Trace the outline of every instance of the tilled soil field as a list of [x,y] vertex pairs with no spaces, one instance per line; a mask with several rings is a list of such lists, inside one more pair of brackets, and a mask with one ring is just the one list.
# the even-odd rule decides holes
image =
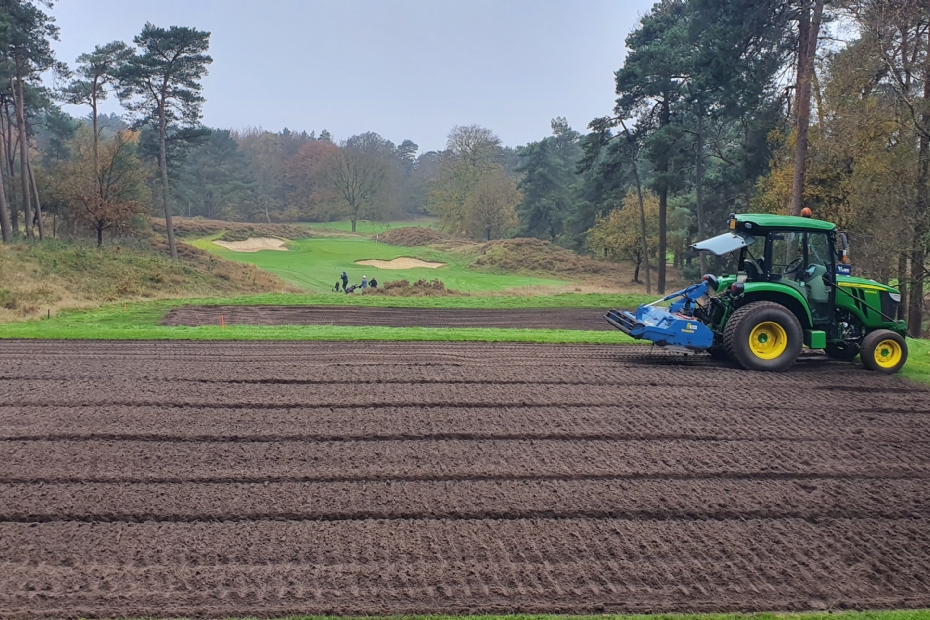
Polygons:
[[930,607],[930,390],[811,354],[787,373],[775,375],[733,370],[702,357],[681,358],[638,347],[392,343],[117,343],[0,341],[0,618],[135,616],[227,617],[244,615],[532,612],[665,612]]
[[220,325],[222,320],[228,325],[315,325],[400,327],[511,328],[573,330],[614,330],[606,321],[604,309],[553,308],[521,309],[440,309],[338,306],[182,306],[168,312],[161,323],[168,326],[187,326]]

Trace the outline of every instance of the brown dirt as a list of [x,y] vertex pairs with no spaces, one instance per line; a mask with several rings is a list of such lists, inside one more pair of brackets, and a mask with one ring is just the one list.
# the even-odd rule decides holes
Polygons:
[[[173,217],[172,221],[177,237],[201,237],[225,231],[224,240],[231,241],[241,241],[251,237],[278,237],[286,239],[301,239],[313,236],[312,231],[304,227],[286,224],[248,223],[196,218]],[[165,222],[163,218],[151,218],[151,225],[156,232],[165,233]]]
[[422,227],[401,227],[386,231],[377,235],[378,240],[383,243],[391,245],[407,247],[425,246],[449,240],[449,236],[431,229]]
[[473,267],[495,270],[511,273],[537,273],[566,274],[586,276],[616,276],[618,269],[617,265],[591,259],[543,240],[532,238],[518,238],[492,241],[462,251],[477,254],[477,258],[472,263]]
[[774,375],[733,370],[703,356],[683,358],[637,347],[435,343],[121,343],[0,341],[0,618],[181,616],[209,617],[335,614],[555,612],[682,612],[927,607],[930,603],[930,450],[930,390],[809,354],[787,373]]
[[453,289],[447,289],[442,281],[435,279],[430,280],[420,279],[411,284],[407,279],[401,279],[382,283],[376,288],[369,287],[363,294],[370,295],[397,297],[430,297],[467,296],[467,294]]
[[184,306],[168,311],[161,325],[181,326],[219,325],[222,317],[227,325],[326,325],[408,327],[449,327],[555,329],[586,330],[614,330],[603,318],[604,311],[600,309],[553,308],[537,309],[449,309],[385,308],[341,306]]

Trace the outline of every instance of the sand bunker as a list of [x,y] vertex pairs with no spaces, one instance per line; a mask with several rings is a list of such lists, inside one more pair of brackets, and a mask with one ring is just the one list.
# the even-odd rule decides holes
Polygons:
[[225,241],[215,240],[213,243],[233,251],[240,252],[256,252],[264,250],[270,250],[287,251],[284,240],[280,239],[260,237],[258,238],[249,238],[243,241]]
[[395,270],[402,269],[420,268],[421,267],[434,269],[445,265],[441,263],[426,262],[418,259],[406,257],[402,257],[387,261],[374,259],[370,260],[357,261],[356,264],[376,267],[383,269],[391,269]]

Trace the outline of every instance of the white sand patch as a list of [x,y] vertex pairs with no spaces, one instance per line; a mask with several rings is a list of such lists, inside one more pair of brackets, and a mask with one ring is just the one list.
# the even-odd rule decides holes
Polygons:
[[398,270],[417,268],[429,268],[434,269],[445,265],[441,263],[426,262],[418,259],[406,257],[401,257],[388,261],[372,259],[370,260],[357,261],[356,264],[376,267],[381,269]]
[[287,251],[284,240],[273,238],[249,238],[243,241],[234,241],[234,242],[215,240],[213,243],[233,251],[240,252],[256,252],[264,250],[270,250]]

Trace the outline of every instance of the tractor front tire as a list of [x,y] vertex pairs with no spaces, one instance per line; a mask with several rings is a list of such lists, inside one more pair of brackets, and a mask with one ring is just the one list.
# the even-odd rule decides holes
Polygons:
[[835,343],[827,343],[825,350],[827,356],[833,359],[844,361],[852,361],[860,352],[860,348],[859,344],[847,342],[837,342]]
[[770,301],[760,301],[747,304],[734,312],[727,321],[724,330],[724,345],[729,357],[745,369],[763,371],[785,371],[797,360],[803,345],[803,334],[801,325],[796,316],[784,306]]
[[868,333],[863,339],[860,354],[860,359],[864,367],[869,370],[890,374],[898,372],[905,364],[908,354],[908,349],[905,338],[893,331],[881,329]]

